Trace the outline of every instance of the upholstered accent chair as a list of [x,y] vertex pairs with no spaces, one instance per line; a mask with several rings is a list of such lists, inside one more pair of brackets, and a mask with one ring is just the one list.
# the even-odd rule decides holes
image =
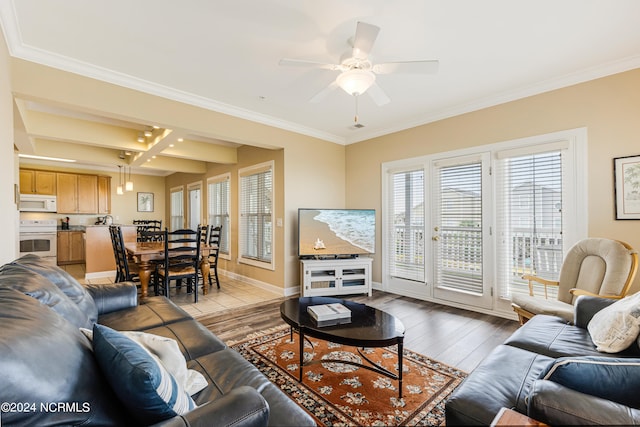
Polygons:
[[[581,295],[595,296],[603,298],[618,299],[623,298],[628,292],[638,268],[638,253],[626,243],[620,241],[602,238],[587,238],[575,244],[567,253],[560,270],[559,280],[555,281],[545,279],[532,275],[526,275],[522,277],[529,282],[529,295],[512,295],[512,308],[518,315],[521,325],[536,314],[544,314],[558,316],[573,324],[574,317],[574,304],[577,297]],[[542,284],[544,291],[544,296],[534,295],[534,283]],[[547,288],[552,287],[557,288],[557,299],[548,298]]]

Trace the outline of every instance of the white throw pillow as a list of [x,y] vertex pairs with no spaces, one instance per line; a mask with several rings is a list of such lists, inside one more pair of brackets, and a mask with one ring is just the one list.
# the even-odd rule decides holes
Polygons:
[[[119,332],[136,342],[155,357],[176,380],[190,396],[195,394],[203,389],[208,385],[206,379],[200,372],[186,368],[186,361],[179,348],[177,342],[173,339],[143,332],[133,331],[121,331]],[[85,328],[80,328],[83,333],[92,341],[93,331]]]
[[625,350],[637,339],[640,332],[640,292],[619,300],[595,314],[588,324],[587,328],[594,343],[598,351],[609,353],[616,353]]

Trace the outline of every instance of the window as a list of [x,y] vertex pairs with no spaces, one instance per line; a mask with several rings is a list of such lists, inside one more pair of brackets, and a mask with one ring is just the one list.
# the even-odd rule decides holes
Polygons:
[[239,170],[239,177],[240,188],[239,199],[240,207],[239,234],[239,245],[240,261],[250,264],[273,269],[273,205],[273,162],[269,162]]
[[383,165],[383,229],[382,280],[384,289],[401,294],[440,302],[445,301],[500,312],[511,313],[510,298],[515,293],[528,292],[528,283],[520,277],[528,273],[557,281],[565,252],[574,244],[588,235],[587,200],[587,133],[585,127],[414,158],[393,161]]
[[[528,283],[520,277],[524,274],[530,274],[557,281],[564,254],[567,248],[563,233],[563,211],[566,189],[566,184],[563,176],[566,168],[565,159],[567,155],[568,143],[555,143],[527,149],[504,150],[497,152],[496,170],[497,196],[496,212],[498,265],[497,270],[501,297],[509,298],[513,293],[528,293]],[[557,289],[551,288],[550,298],[555,298]],[[529,204],[523,205],[521,200],[528,200]]]
[[183,190],[183,186],[179,187],[175,187],[170,190],[170,210],[171,219],[170,226],[170,230],[173,231],[180,229],[184,227],[184,207]]
[[424,208],[424,169],[392,173],[391,178],[389,216],[391,223],[388,231],[391,244],[388,254],[389,260],[389,274],[393,277],[410,280],[424,282],[425,273],[424,244]]
[[474,158],[472,163],[434,164],[435,176],[433,180],[434,210],[433,215],[437,229],[433,231],[437,238],[434,242],[435,282],[440,287],[482,295],[484,290],[483,273],[483,234],[482,185],[482,163]]
[[230,228],[230,217],[229,213],[230,193],[230,174],[225,174],[220,176],[215,177],[208,179],[208,223],[213,227],[222,226],[222,232],[220,244],[220,254],[229,256],[230,252],[229,244]]

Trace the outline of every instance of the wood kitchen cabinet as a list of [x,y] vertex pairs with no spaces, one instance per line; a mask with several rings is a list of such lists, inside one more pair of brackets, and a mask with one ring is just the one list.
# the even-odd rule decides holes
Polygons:
[[24,169],[20,169],[19,179],[20,177],[20,194],[31,194],[56,195],[56,172],[38,170]]
[[110,214],[111,212],[110,208],[111,196],[111,177],[107,176],[97,176],[98,188],[97,187],[98,194],[98,214]]
[[57,231],[57,261],[58,265],[84,263],[85,261],[85,233],[82,231]]
[[94,214],[98,212],[98,176],[93,175],[62,173],[57,173],[57,213],[71,213],[69,214],[79,213]]

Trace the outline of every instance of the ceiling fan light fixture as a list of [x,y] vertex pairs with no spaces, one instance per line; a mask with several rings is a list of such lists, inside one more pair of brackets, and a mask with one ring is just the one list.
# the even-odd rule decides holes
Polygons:
[[342,89],[350,95],[357,96],[361,95],[363,93],[373,85],[375,81],[375,75],[370,71],[359,69],[352,69],[342,73],[337,77],[336,82]]

